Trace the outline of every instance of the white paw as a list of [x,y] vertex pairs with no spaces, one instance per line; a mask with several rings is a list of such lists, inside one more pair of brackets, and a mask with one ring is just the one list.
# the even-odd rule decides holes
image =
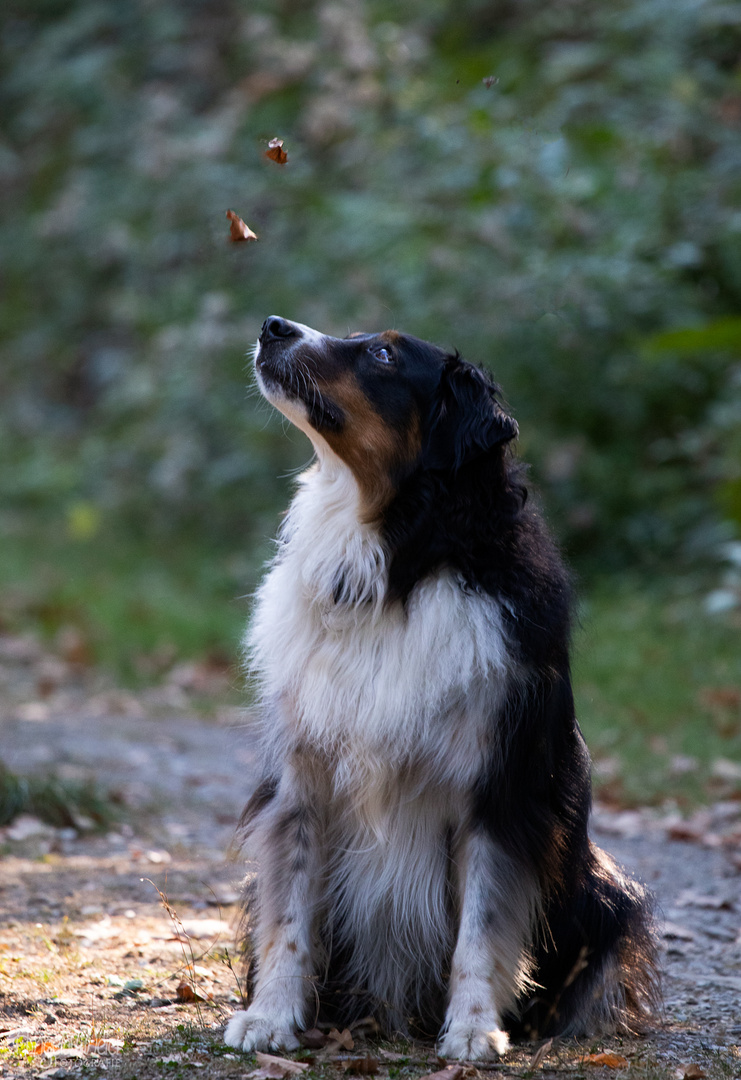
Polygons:
[[509,1048],[509,1039],[506,1033],[494,1024],[487,1030],[484,1024],[475,1025],[472,1021],[449,1027],[438,1044],[438,1052],[441,1057],[468,1061],[491,1060],[503,1056]]
[[283,1017],[273,1019],[255,1014],[251,1008],[246,1012],[237,1012],[229,1021],[223,1036],[226,1045],[248,1052],[257,1051],[283,1050],[288,1051],[298,1049],[300,1044],[290,1022]]

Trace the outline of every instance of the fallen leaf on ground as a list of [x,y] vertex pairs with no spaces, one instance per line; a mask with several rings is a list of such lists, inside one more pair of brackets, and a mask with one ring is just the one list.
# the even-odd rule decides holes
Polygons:
[[580,1063],[588,1065],[605,1067],[613,1069],[617,1069],[627,1067],[629,1063],[627,1059],[621,1055],[610,1052],[601,1052],[587,1055],[580,1059]]
[[255,1054],[258,1068],[249,1075],[267,1080],[284,1080],[288,1077],[298,1075],[306,1071],[309,1067],[308,1063],[297,1062],[274,1055],[259,1052]]
[[183,1003],[190,1003],[198,1001],[206,1001],[213,1000],[213,992],[206,988],[195,988],[188,980],[183,980],[178,985],[176,989],[176,1001]]
[[88,1044],[88,1049],[94,1051],[101,1051],[99,1050],[110,1051],[119,1050],[123,1048],[124,1044],[124,1040],[112,1038],[104,1038],[102,1039],[93,1039]]
[[33,1053],[38,1055],[50,1052],[55,1052],[59,1049],[52,1042],[39,1042],[34,1046]]
[[696,1063],[680,1066],[675,1075],[681,1080],[702,1080],[707,1077],[706,1071]]
[[226,210],[226,216],[230,221],[230,230],[229,241],[234,242],[251,241],[255,241],[259,238],[233,210]]
[[345,1072],[360,1075],[372,1075],[379,1071],[379,1059],[371,1055],[367,1055],[361,1058],[348,1059],[342,1062],[343,1067]]
[[420,1078],[420,1080],[463,1080],[463,1078],[474,1071],[470,1066],[459,1063],[454,1065],[450,1065],[440,1070]]
[[299,1033],[299,1039],[303,1047],[310,1049],[319,1049],[325,1047],[329,1040],[329,1036],[324,1032],[316,1028],[311,1028]]
[[273,138],[268,142],[268,150],[264,152],[266,157],[280,165],[284,165],[288,159],[288,155],[283,149],[283,139]]
[[338,1029],[334,1028],[329,1031],[327,1048],[333,1051],[339,1049],[344,1049],[350,1051],[354,1049],[354,1041],[351,1035],[350,1030],[346,1028],[341,1032]]
[[529,1067],[530,1070],[534,1070],[539,1067],[553,1046],[553,1037],[541,1045],[534,1054],[531,1060]]

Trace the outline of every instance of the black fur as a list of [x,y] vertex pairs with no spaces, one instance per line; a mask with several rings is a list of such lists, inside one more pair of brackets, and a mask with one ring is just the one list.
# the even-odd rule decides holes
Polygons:
[[622,950],[626,977],[622,989],[634,1019],[650,1006],[657,992],[649,898],[643,889],[602,863],[586,832],[591,805],[590,758],[575,716],[569,661],[572,591],[569,575],[537,511],[528,503],[522,468],[510,454],[508,443],[517,433],[517,424],[500,408],[499,389],[484,373],[461,361],[457,354],[448,359],[427,426],[428,436],[421,459],[384,515],[383,528],[390,552],[390,596],[403,604],[419,580],[445,566],[459,570],[471,590],[483,590],[501,603],[522,663],[533,673],[525,692],[515,692],[494,722],[496,741],[475,791],[475,817],[521,865],[531,866],[548,898],[532,976],[540,988],[520,1001],[517,1015],[508,1017],[510,1031],[533,1038],[555,1035],[574,1028],[586,1000],[598,989],[605,959]]
[[[388,557],[387,605],[406,605],[417,584],[439,571],[455,570],[464,589],[494,597],[503,613],[516,676],[503,707],[492,713],[489,748],[468,798],[473,814],[466,827],[489,835],[523,874],[537,881],[542,907],[532,951],[531,985],[505,1020],[510,1032],[529,1038],[580,1033],[598,1014],[593,1001],[607,988],[612,998],[602,1013],[627,1026],[641,1021],[656,1000],[657,986],[650,897],[590,842],[587,829],[591,803],[590,759],[575,716],[569,661],[572,591],[568,573],[539,513],[527,498],[523,469],[510,451],[518,426],[502,407],[498,388],[484,372],[429,344],[397,334],[368,335],[342,340],[312,336],[301,351],[301,326],[276,319],[265,324],[258,367],[266,386],[271,380],[304,401],[310,421],[317,432],[346,431],[352,420],[332,402],[332,378],[351,372],[367,401],[386,425],[420,429],[420,446],[414,456],[393,462],[393,494],[376,523]],[[309,822],[306,806],[278,819],[275,842],[287,852],[283,873],[303,872]],[[375,1004],[352,999],[354,988],[342,983],[343,958],[335,948],[321,987],[334,1016],[341,1005],[350,1014]],[[276,797],[278,781],[269,775],[257,790],[242,816],[246,833]],[[440,1025],[445,1002],[437,986],[424,1001],[413,1003],[427,1024]],[[334,593],[335,604],[366,602],[348,592],[343,567],[338,567]],[[393,366],[373,362],[374,348],[393,354]],[[293,343],[291,357],[286,358],[285,341]],[[450,956],[434,958],[441,965],[449,964]]]

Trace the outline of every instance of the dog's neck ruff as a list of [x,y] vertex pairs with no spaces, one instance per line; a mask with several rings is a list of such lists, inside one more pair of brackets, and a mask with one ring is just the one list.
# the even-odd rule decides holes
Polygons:
[[489,596],[466,589],[455,573],[444,569],[419,582],[405,604],[386,602],[387,558],[377,530],[357,520],[359,497],[351,472],[341,464],[324,459],[304,474],[284,525],[277,557],[259,590],[247,642],[252,667],[269,717],[268,744],[293,740],[310,745],[336,761],[339,781],[345,764],[348,784],[364,760],[364,769],[414,769],[423,760],[436,776],[456,784],[470,781],[469,770],[478,759],[474,747],[490,727],[492,711],[505,687],[511,663],[499,605]]
[[280,560],[284,557],[301,565],[296,567],[307,600],[321,609],[330,620],[340,612],[350,613],[345,609],[359,607],[366,617],[370,608],[371,618],[378,618],[385,597],[387,580],[386,555],[377,528],[361,521],[361,493],[352,472],[327,446],[321,456],[299,479],[299,489],[290,507],[281,536]]

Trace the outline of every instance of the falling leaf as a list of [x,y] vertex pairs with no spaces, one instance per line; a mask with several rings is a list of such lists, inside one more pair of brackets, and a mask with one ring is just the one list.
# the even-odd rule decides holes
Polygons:
[[303,1073],[310,1067],[307,1063],[297,1062],[274,1055],[256,1052],[257,1070],[249,1075],[266,1080],[285,1080],[285,1078]]
[[283,139],[273,138],[268,142],[268,150],[264,152],[266,157],[280,165],[284,165],[288,159],[288,155],[283,149]]
[[227,210],[225,216],[230,220],[230,234],[228,238],[230,242],[257,241],[258,237],[235,212],[231,210]]
[[529,1066],[529,1069],[533,1071],[540,1067],[545,1058],[550,1051],[553,1045],[553,1037],[541,1045],[537,1050],[533,1056]]
[[348,1059],[342,1062],[343,1067],[346,1072],[359,1075],[372,1075],[378,1072],[379,1066],[379,1059],[371,1055],[367,1055],[361,1058]]
[[334,1028],[329,1031],[327,1048],[333,1051],[340,1049],[344,1049],[348,1051],[352,1051],[355,1045],[351,1035],[350,1030],[346,1028],[341,1032],[338,1029]]
[[587,1055],[579,1061],[582,1064],[605,1067],[613,1069],[618,1069],[627,1067],[629,1063],[627,1059],[621,1055],[609,1052],[602,1052]]

